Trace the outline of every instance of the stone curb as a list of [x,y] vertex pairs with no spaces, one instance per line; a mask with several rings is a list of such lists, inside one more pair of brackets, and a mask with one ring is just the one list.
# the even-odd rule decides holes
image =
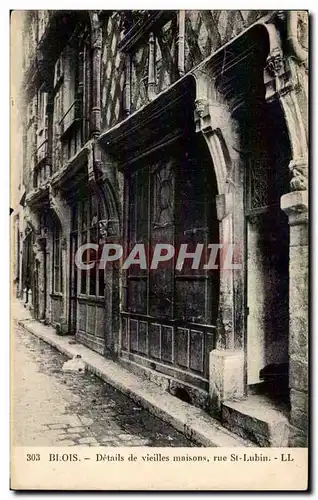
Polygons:
[[70,336],[57,336],[53,327],[46,326],[34,320],[28,319],[14,319],[15,323],[43,341],[50,345],[69,358],[79,354],[86,365],[88,371],[94,374],[104,381],[130,398],[158,418],[169,424],[188,438],[206,447],[255,447],[255,444],[232,433],[226,429],[217,421],[202,410],[178,399],[162,389],[153,382],[144,379],[123,368],[120,364],[105,358],[80,344],[69,344]]

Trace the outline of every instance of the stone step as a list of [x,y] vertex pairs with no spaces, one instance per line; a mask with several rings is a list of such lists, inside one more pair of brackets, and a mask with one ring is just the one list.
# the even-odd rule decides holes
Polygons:
[[246,400],[240,401],[225,401],[222,406],[222,424],[233,432],[242,437],[252,441],[261,447],[287,447],[289,436],[289,424],[286,409],[283,409],[277,405],[266,396],[262,395],[249,395]]

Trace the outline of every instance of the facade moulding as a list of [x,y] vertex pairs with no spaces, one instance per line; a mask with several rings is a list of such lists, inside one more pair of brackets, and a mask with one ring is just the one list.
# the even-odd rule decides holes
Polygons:
[[37,188],[33,189],[26,195],[25,200],[25,204],[31,207],[35,207],[42,204],[47,202],[48,201],[49,191],[49,181],[45,184]]
[[[201,68],[193,73],[196,80],[196,92],[194,117],[195,121],[196,132],[202,134],[209,150],[216,178],[218,193],[216,201],[217,207],[217,214],[219,221],[219,237],[223,244],[234,244],[233,214],[234,204],[234,183],[231,178],[232,166],[237,161],[239,144],[236,140],[234,128],[229,109],[222,96],[215,86],[215,81],[208,67]],[[234,278],[233,271],[220,272],[220,290],[217,326],[217,347],[234,350]],[[216,396],[211,396],[213,401]],[[228,138],[226,142],[224,135]]]
[[91,39],[92,61],[92,97],[91,120],[91,133],[93,138],[97,138],[99,136],[101,128],[101,76],[100,78],[101,70],[101,61],[102,39],[102,30],[99,16],[97,11],[89,11],[89,14],[91,26]]
[[126,11],[126,34],[122,41],[121,41],[119,45],[119,49],[126,52],[130,50],[144,37],[145,33],[149,33],[155,25],[158,25],[158,23],[163,23],[171,17],[171,13],[168,11]]
[[[69,290],[70,282],[70,268],[69,264],[70,248],[70,237],[69,237],[71,230],[71,210],[70,206],[62,196],[61,193],[56,190],[50,185],[49,199],[50,201],[50,209],[54,212],[60,223],[62,235],[62,243],[61,247],[62,251],[62,274],[64,278],[65,290]],[[63,310],[59,327],[61,333],[67,333],[69,326],[68,322],[69,304],[70,297],[68,293],[65,293],[63,297]]]
[[77,153],[66,162],[64,166],[53,175],[51,179],[51,184],[54,189],[62,189],[65,184],[73,181],[81,168],[87,163],[89,155],[91,154],[91,142],[93,141],[88,141]]
[[118,167],[114,159],[104,153],[100,145],[97,141],[90,142],[90,153],[88,157],[88,181],[102,203],[104,207],[104,211],[107,216],[102,227],[103,235],[106,242],[108,238],[120,238],[120,229],[122,225],[121,208],[117,175]]

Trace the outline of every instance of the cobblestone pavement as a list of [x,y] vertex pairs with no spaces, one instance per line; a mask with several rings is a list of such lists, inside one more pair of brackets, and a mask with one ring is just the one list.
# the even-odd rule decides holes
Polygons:
[[62,371],[62,365],[68,358],[21,328],[17,326],[14,331],[13,351],[12,406],[13,444],[17,446],[130,446],[195,446],[191,442],[173,428],[150,414],[123,394],[88,372],[82,374]]

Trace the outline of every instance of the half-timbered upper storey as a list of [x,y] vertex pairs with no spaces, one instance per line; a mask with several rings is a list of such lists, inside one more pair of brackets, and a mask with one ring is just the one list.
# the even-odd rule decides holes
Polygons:
[[53,174],[65,167],[72,157],[77,154],[89,140],[119,123],[128,116],[148,104],[159,94],[261,17],[266,15],[266,11],[217,11],[209,10],[153,11],[147,10],[125,11],[68,11],[43,10],[39,11],[27,11],[25,15],[23,68],[25,75],[24,81],[25,105],[24,135],[25,167],[24,181],[28,191],[41,189]]

